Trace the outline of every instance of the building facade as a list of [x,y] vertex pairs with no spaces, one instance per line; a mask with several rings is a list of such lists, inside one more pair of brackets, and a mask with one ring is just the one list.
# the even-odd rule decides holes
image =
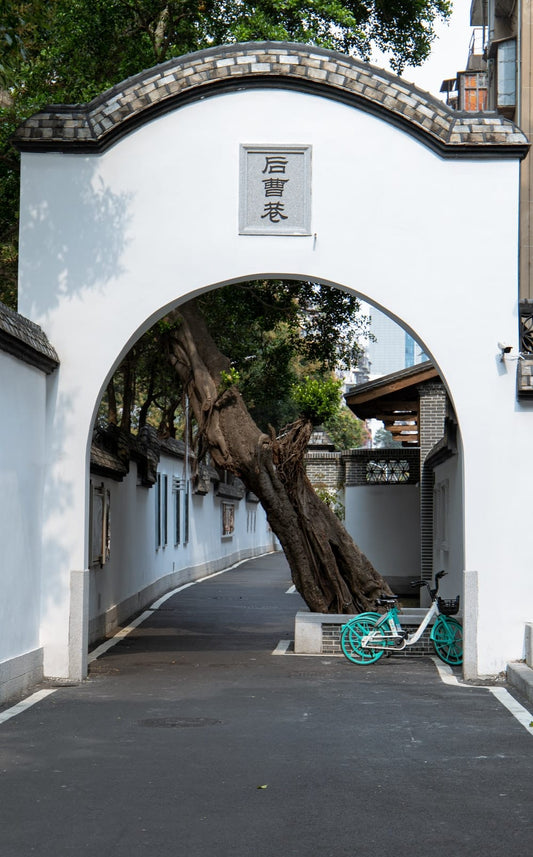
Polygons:
[[[527,485],[516,487],[514,474],[533,451],[528,408],[516,400],[516,376],[501,356],[497,342],[513,341],[517,325],[517,218],[519,163],[529,149],[525,136],[503,115],[455,114],[445,104],[390,74],[348,57],[303,45],[268,44],[226,46],[179,58],[130,79],[86,105],[48,109],[26,121],[15,137],[22,156],[19,311],[44,329],[62,363],[46,385],[43,490],[38,563],[41,592],[39,630],[46,675],[80,677],[83,672],[83,635],[88,629],[89,449],[95,413],[108,379],[133,342],[172,307],[219,285],[266,277],[316,280],[349,291],[399,320],[435,363],[457,417],[463,483],[460,514],[464,535],[462,585],[465,614],[465,675],[497,674],[510,659],[522,657],[527,594],[531,592],[530,555],[526,542],[508,535],[529,528]],[[290,169],[296,196],[287,211],[264,199],[262,170],[274,164]],[[525,598],[500,613],[491,594],[499,588],[504,559]],[[494,433],[480,432],[479,420],[488,403],[504,422],[512,443],[502,445]],[[471,218],[472,201],[486,198],[487,188],[497,188],[497,206],[486,205]],[[455,253],[443,255],[442,240],[452,223]],[[513,497],[514,511],[498,502],[485,505],[486,497]],[[472,246],[489,247],[490,253],[472,254]],[[495,641],[495,622],[502,638]]]

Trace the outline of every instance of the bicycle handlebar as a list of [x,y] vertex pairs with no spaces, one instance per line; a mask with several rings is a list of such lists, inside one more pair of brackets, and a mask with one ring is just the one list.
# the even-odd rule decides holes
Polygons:
[[434,589],[431,588],[429,582],[425,580],[415,580],[411,581],[411,587],[415,587],[417,586],[420,588],[424,586],[427,587],[430,596],[433,601],[437,594],[439,589],[439,585],[440,581],[443,576],[447,575],[448,571],[442,570],[435,574],[435,583],[436,585]]

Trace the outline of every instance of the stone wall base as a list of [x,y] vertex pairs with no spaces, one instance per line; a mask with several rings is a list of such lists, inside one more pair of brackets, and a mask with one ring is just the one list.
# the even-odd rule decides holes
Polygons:
[[40,648],[0,663],[0,704],[4,704],[9,701],[24,695],[37,684],[43,680],[43,650]]

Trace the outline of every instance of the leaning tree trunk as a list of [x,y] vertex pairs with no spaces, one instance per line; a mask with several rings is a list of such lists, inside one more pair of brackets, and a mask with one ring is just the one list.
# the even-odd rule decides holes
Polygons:
[[265,435],[253,421],[236,386],[225,389],[221,374],[229,369],[229,360],[218,351],[194,299],[181,307],[173,316],[181,321],[172,338],[170,360],[184,385],[198,423],[200,440],[208,449],[215,464],[237,475],[260,500],[270,525],[280,542],[290,566],[294,584],[312,612],[355,613],[375,608],[375,599],[383,592],[390,593],[388,586],[355,544],[331,509],[317,497],[305,473],[303,459],[312,428],[308,421],[300,420],[290,426],[281,439]]

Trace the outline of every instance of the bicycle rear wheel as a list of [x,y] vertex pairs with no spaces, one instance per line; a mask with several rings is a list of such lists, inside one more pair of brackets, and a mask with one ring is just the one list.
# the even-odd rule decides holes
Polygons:
[[463,661],[463,638],[462,627],[458,621],[450,617],[440,615],[437,619],[433,627],[431,634],[431,638],[437,655],[445,662],[451,665],[460,665]]
[[[373,630],[377,620],[372,614],[368,615],[362,614],[356,617],[343,627],[341,634],[341,646],[343,653],[347,659],[354,663],[361,665],[372,663],[378,660],[384,653],[383,649],[377,651],[370,648],[363,648],[361,644],[361,639]],[[378,629],[378,639],[383,636],[381,629]],[[381,618],[378,613],[378,618]]]

